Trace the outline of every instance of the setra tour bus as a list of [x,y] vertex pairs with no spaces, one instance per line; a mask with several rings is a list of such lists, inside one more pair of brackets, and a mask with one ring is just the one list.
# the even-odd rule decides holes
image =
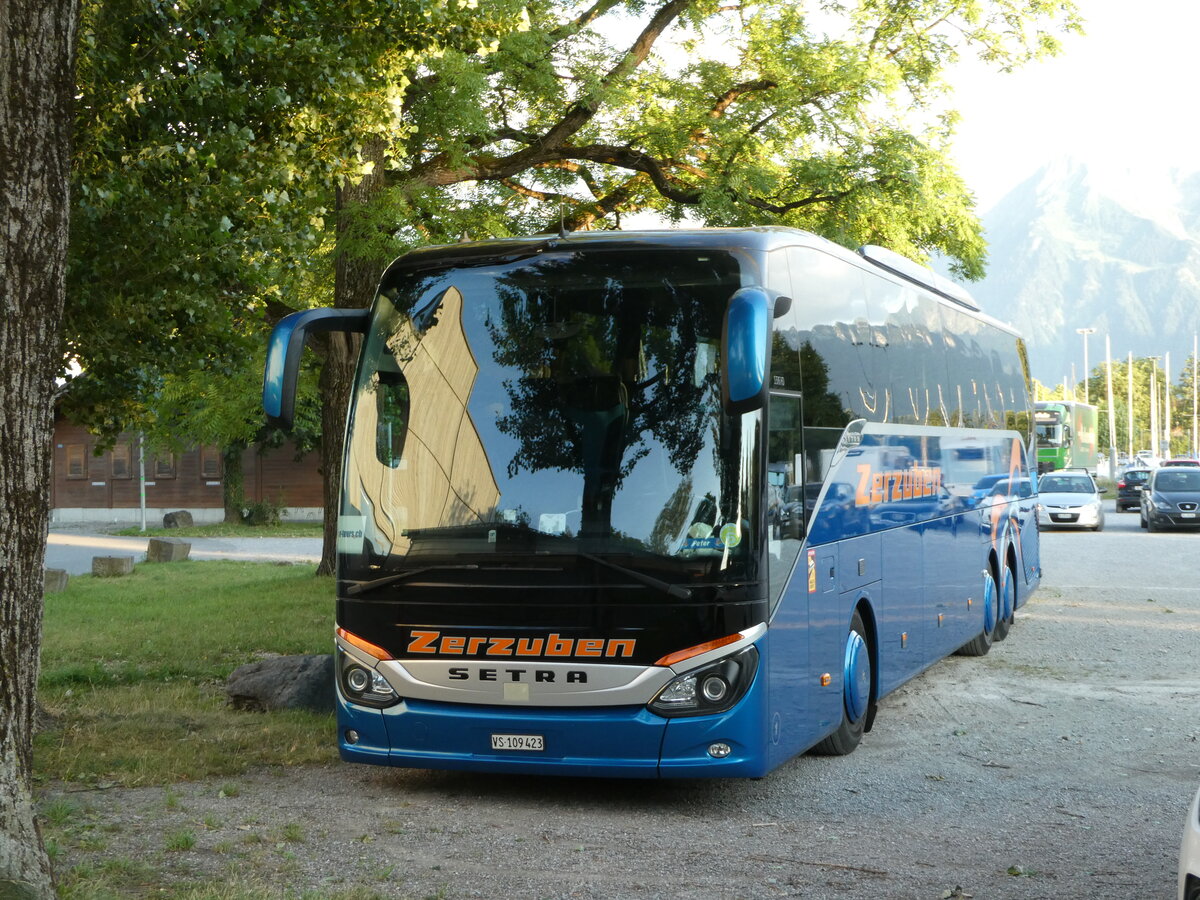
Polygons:
[[410,251],[386,269],[371,310],[309,310],[286,317],[272,334],[264,382],[265,410],[275,422],[290,422],[304,335],[315,330],[360,332],[364,338],[348,417],[337,541],[336,666],[339,744],[343,759],[387,765],[497,772],[643,777],[761,776],[802,751],[846,755],[871,727],[880,699],[949,654],[981,655],[1003,637],[1040,579],[1027,362],[1019,335],[980,312],[965,290],[878,246],[854,253],[805,232],[780,227],[576,235],[468,243]]

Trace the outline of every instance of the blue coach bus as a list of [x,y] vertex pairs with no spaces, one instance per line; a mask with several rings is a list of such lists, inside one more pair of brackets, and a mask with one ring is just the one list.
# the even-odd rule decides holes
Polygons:
[[851,252],[800,230],[757,228],[574,235],[460,244],[412,251],[387,268],[371,310],[309,310],[284,318],[272,336],[264,384],[266,413],[280,423],[291,419],[299,354],[310,330],[344,330],[364,335],[347,428],[338,529],[336,632],[339,741],[343,759],[388,765],[497,772],[643,777],[761,776],[801,752],[849,754],[872,724],[879,699],[950,653],[981,655],[1003,636],[1040,579],[1027,364],[1019,335],[983,314],[962,288],[880,247]]

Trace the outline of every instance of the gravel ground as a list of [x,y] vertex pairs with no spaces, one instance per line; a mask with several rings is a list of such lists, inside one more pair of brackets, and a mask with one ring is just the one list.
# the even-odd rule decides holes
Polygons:
[[[1200,778],[1200,534],[1141,532],[1136,515],[1111,512],[1105,532],[1043,534],[1044,587],[1019,614],[1013,634],[983,659],[950,658],[884,700],[873,730],[847,758],[800,757],[762,780],[645,783],[471,775],[352,766],[256,772],[229,782],[70,794],[107,833],[104,851],[70,850],[59,866],[120,855],[146,860],[166,878],[250,879],[298,890],[333,891],[358,884],[398,898],[705,898],[1088,898],[1092,900],[1169,900],[1175,896],[1175,869],[1184,815]],[[166,842],[181,830],[195,834],[194,848],[170,852]]]

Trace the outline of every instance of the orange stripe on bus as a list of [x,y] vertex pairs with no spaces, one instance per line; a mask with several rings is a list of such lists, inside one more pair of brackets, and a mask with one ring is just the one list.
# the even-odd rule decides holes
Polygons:
[[669,666],[732,643],[742,639],[742,635],[738,633],[707,642],[666,655],[658,660],[654,665],[661,666]]
[[339,626],[336,629],[336,634],[345,641],[363,651],[374,658],[381,660],[389,660],[394,658],[387,650],[375,645],[352,633],[347,631]]

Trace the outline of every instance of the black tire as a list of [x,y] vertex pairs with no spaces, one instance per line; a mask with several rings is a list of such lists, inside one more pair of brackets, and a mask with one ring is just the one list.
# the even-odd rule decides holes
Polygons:
[[1161,530],[1159,525],[1154,521],[1152,517],[1148,517],[1146,521],[1145,526],[1149,532],[1156,533]]
[[1103,531],[1104,527],[1104,523],[1102,519],[1097,525],[1092,528],[1093,532],[1099,532]]
[[1139,524],[1142,529],[1147,529],[1147,522],[1145,516],[1140,514],[1139,517]]
[[987,624],[987,615],[986,606],[989,590],[995,604],[999,603],[999,593],[991,567],[984,571],[984,627],[980,634],[960,648],[956,653],[965,656],[982,656],[987,654],[995,640],[996,624],[999,618],[998,607],[993,614],[993,620],[990,631]]
[[[873,670],[867,632],[857,609],[852,618],[847,638],[846,660],[844,660],[843,685],[843,717],[838,729],[814,746],[811,751],[815,755],[838,756],[848,755],[859,745],[871,715],[874,702]],[[846,682],[849,678],[851,647],[857,639],[858,643],[856,660],[860,663],[855,669],[867,682],[867,699],[859,698],[860,708],[857,715],[853,716],[850,706],[853,689],[848,690]]]

